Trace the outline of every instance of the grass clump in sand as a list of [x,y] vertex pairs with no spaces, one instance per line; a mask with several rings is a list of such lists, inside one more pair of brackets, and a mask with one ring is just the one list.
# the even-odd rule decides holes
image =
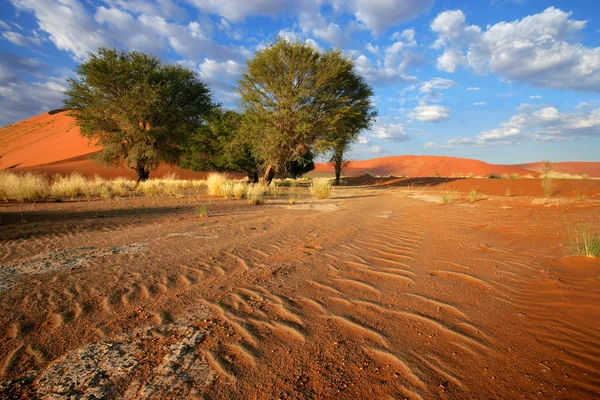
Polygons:
[[94,188],[89,184],[87,179],[78,173],[72,173],[72,174],[65,176],[58,174],[53,176],[53,182],[51,186],[51,197],[58,199],[65,198],[73,199],[81,195],[89,196]]
[[505,191],[505,196],[507,197],[511,197],[512,193],[510,189],[511,188],[507,188]]
[[208,205],[206,204],[200,204],[196,209],[196,213],[198,217],[208,217]]
[[223,196],[221,189],[228,180],[228,176],[226,174],[218,173],[210,173],[207,178],[206,183],[208,194],[214,196]]
[[48,197],[50,193],[49,185],[44,176],[31,173],[19,174],[8,172],[0,172],[0,198],[6,201],[10,200],[23,201],[33,201],[42,200]]
[[499,175],[495,173],[490,173],[492,174],[488,174],[487,177],[489,179],[501,179],[501,175]]
[[333,189],[332,188],[331,180],[326,178],[320,178],[318,179],[314,179],[310,188],[310,191],[313,196],[318,199],[326,199],[331,198]]
[[139,183],[137,187],[137,191],[142,193],[149,197],[152,197],[161,193],[162,189],[160,181],[156,180],[147,180]]
[[293,183],[290,187],[288,200],[289,204],[293,204],[292,205],[296,203],[299,197],[299,193],[297,184]]
[[478,197],[478,193],[474,188],[469,194],[469,201],[470,203],[474,203],[477,199]]
[[226,198],[234,198],[241,199],[245,197],[248,189],[248,185],[244,182],[228,181],[223,181],[219,189],[220,195]]
[[572,235],[570,234],[571,247],[572,247],[574,254],[586,256],[592,258],[596,258],[600,257],[600,233],[592,232],[589,226],[584,224],[581,224],[577,226],[576,232]]
[[248,200],[248,203],[252,205],[260,205],[264,204],[264,197],[267,192],[268,194],[268,187],[264,184],[259,183],[253,184],[248,186],[246,195]]

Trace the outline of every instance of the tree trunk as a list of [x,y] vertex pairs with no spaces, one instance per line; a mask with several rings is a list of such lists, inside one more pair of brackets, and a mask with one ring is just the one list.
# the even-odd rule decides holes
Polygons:
[[258,173],[257,171],[250,171],[252,172],[248,172],[247,177],[248,175],[248,180],[252,183],[258,183],[259,180]]
[[134,168],[132,168],[136,171],[137,177],[137,182],[138,184],[143,181],[147,180],[149,176],[150,170],[145,168],[145,166],[141,165],[139,165]]
[[263,177],[263,181],[268,185],[271,183],[275,175],[275,169],[270,165],[268,165],[266,169]]
[[336,149],[335,152],[333,156],[333,161],[335,172],[335,186],[339,186],[340,182],[341,173],[344,165],[343,154],[343,150]]
[[339,186],[340,185],[340,181],[342,166],[342,160],[341,158],[335,160],[335,186]]

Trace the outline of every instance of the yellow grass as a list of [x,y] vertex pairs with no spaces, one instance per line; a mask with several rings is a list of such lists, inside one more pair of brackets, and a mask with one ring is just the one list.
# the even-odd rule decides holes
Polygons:
[[229,177],[225,174],[219,173],[212,173],[207,176],[206,184],[209,195],[216,196],[222,196],[221,189],[224,183],[226,183]]
[[314,179],[310,188],[310,192],[315,198],[322,199],[326,199],[332,197],[332,185],[330,179],[322,178]]

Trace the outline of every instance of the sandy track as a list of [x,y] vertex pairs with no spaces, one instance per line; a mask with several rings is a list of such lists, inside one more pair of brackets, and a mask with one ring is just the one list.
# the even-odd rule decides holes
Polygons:
[[[556,209],[530,206],[530,200],[510,199],[511,209],[493,201],[444,206],[405,197],[396,192],[345,190],[343,198],[318,203],[319,207],[291,209],[281,202],[256,208],[241,202],[216,201],[210,208],[214,215],[204,220],[193,217],[193,199],[128,199],[118,206],[109,202],[70,204],[70,215],[58,211],[65,203],[3,208],[2,264],[20,272],[12,274],[13,283],[0,294],[1,323],[0,366],[3,393],[17,396],[99,393],[110,397],[305,398],[589,398],[600,395],[600,271],[598,263],[575,258],[563,259],[565,235],[562,219],[595,221],[598,217],[598,203],[591,201],[584,207]],[[61,267],[40,275],[24,267],[49,254],[65,256]],[[112,251],[133,245],[141,251]],[[87,256],[72,264],[73,254]]]

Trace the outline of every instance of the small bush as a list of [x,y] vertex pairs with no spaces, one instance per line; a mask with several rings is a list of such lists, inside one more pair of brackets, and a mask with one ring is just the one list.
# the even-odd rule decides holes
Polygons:
[[118,177],[111,182],[111,189],[116,196],[125,196],[130,191],[134,190],[136,182],[133,180],[129,180],[122,177]]
[[501,177],[503,179],[510,179],[510,175],[506,174],[502,174]]
[[441,199],[442,201],[442,203],[447,204],[451,202],[452,201],[452,197],[448,194],[444,194]]
[[570,235],[571,244],[574,254],[595,258],[600,257],[600,233],[596,233],[592,232],[589,226],[581,223],[577,228],[575,234],[572,236]]
[[511,174],[510,175],[510,179],[518,179],[519,175],[515,174],[517,173],[513,173]]
[[468,173],[466,177],[471,179],[475,177],[476,176],[472,173]]
[[206,184],[209,195],[216,196],[222,196],[221,188],[226,181],[227,183],[228,177],[226,174],[218,173],[212,173],[207,176]]
[[511,197],[512,192],[511,191],[508,187],[505,191],[505,196],[507,197]]
[[474,203],[477,199],[478,195],[478,193],[477,191],[473,189],[469,194],[469,201],[470,203]]
[[545,198],[546,197],[551,197],[554,193],[556,189],[556,181],[552,178],[547,175],[546,175],[541,178],[541,180],[540,184],[543,190]]
[[326,199],[332,197],[332,187],[331,180],[326,178],[322,178],[313,180],[310,190],[311,194],[316,198],[321,199]]
[[493,173],[489,174],[487,176],[488,179],[501,179],[501,176],[497,174]]
[[196,212],[197,216],[202,217],[207,217],[208,215],[208,205],[204,204],[202,204],[196,208]]

